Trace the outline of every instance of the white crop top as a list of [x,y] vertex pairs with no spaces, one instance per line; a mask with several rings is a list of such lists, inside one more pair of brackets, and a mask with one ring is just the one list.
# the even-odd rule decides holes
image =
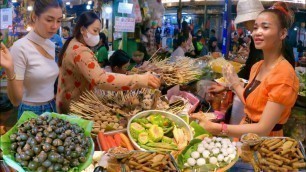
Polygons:
[[54,84],[57,77],[59,73],[59,69],[57,64],[54,59],[49,59],[45,57],[39,52],[31,41],[39,45],[47,52],[53,57],[55,57],[55,45],[49,39],[45,39],[41,37],[33,31],[30,31],[26,36],[16,41],[11,48],[10,52],[11,52],[14,62],[14,68],[16,75],[16,80],[23,80],[23,96],[22,101],[33,102],[46,102],[54,98]]

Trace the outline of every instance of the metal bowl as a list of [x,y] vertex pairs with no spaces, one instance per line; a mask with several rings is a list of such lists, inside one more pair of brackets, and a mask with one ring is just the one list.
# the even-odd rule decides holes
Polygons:
[[133,138],[130,132],[130,128],[131,122],[135,119],[141,118],[145,118],[150,115],[154,113],[159,113],[163,115],[173,121],[178,127],[185,128],[188,133],[188,137],[190,141],[191,139],[192,141],[193,137],[192,131],[187,123],[182,119],[180,117],[169,112],[158,110],[149,110],[147,111],[143,111],[139,113],[134,116],[128,121],[127,130],[128,136],[132,143],[134,147],[140,150],[146,151],[145,149],[141,148]]
[[243,134],[241,137],[241,142],[246,144],[250,146],[254,146],[262,142],[263,138],[258,136],[258,139],[254,140],[246,140],[245,137],[249,134]]

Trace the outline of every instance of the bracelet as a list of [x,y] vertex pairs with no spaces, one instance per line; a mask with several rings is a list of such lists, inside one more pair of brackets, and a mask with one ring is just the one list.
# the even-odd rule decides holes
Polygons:
[[16,74],[15,72],[12,78],[7,78],[8,81],[11,81],[15,79],[16,78]]

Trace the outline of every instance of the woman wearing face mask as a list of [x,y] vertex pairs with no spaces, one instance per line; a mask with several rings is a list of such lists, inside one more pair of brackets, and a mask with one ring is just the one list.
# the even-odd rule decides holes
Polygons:
[[1,45],[2,50],[0,57],[0,64],[6,71],[8,78],[8,84],[7,89],[9,98],[13,105],[18,106],[19,104],[18,115],[18,119],[24,111],[32,111],[39,115],[44,112],[49,111],[55,111],[54,89],[53,85],[58,75],[58,67],[55,61],[55,46],[49,39],[55,34],[61,25],[62,15],[62,0],[36,0],[34,4],[34,9],[31,17],[33,29],[24,37],[15,42],[11,49],[11,55],[5,47]]
[[74,28],[73,36],[67,40],[59,56],[59,65],[60,69],[58,89],[56,100],[58,111],[61,113],[65,113],[69,112],[69,105],[72,100],[77,100],[85,90],[91,90],[95,87],[106,90],[127,90],[136,89],[144,87],[157,88],[160,86],[160,80],[153,75],[149,74],[141,75],[126,75],[110,73],[105,72],[99,65],[90,48],[96,46],[99,42],[99,32],[101,28],[101,22],[98,17],[94,12],[86,12],[81,14]]
[[255,22],[252,35],[254,39],[255,47],[258,49],[262,49],[263,53],[264,59],[253,65],[250,75],[249,84],[244,88],[240,85],[240,81],[232,66],[227,66],[224,70],[223,74],[240,99],[245,103],[245,107],[244,111],[246,114],[240,125],[233,125],[219,124],[211,122],[206,119],[200,114],[194,114],[193,117],[200,120],[200,125],[213,134],[224,134],[230,136],[239,137],[246,133],[255,133],[261,136],[283,136],[282,126],[289,118],[291,109],[296,101],[297,95],[299,88],[299,81],[294,70],[294,63],[292,63],[292,57],[288,56],[287,50],[284,44],[288,29],[291,25],[293,21],[293,18],[285,3],[279,2],[274,4],[272,8],[267,9],[260,13]]

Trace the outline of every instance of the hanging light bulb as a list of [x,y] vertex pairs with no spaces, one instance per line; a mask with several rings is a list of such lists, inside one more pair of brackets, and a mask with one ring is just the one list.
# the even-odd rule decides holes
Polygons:
[[68,0],[68,2],[66,2],[66,5],[70,5],[71,4]]
[[92,1],[91,0],[87,2],[88,5],[92,5]]
[[12,0],[12,3],[16,3],[18,1],[16,0]]
[[105,10],[106,13],[108,14],[112,13],[112,8],[110,7],[106,7]]
[[28,11],[32,11],[33,10],[33,6],[28,6],[27,9]]
[[86,7],[87,10],[90,10],[91,8],[90,4],[89,6],[88,4]]

